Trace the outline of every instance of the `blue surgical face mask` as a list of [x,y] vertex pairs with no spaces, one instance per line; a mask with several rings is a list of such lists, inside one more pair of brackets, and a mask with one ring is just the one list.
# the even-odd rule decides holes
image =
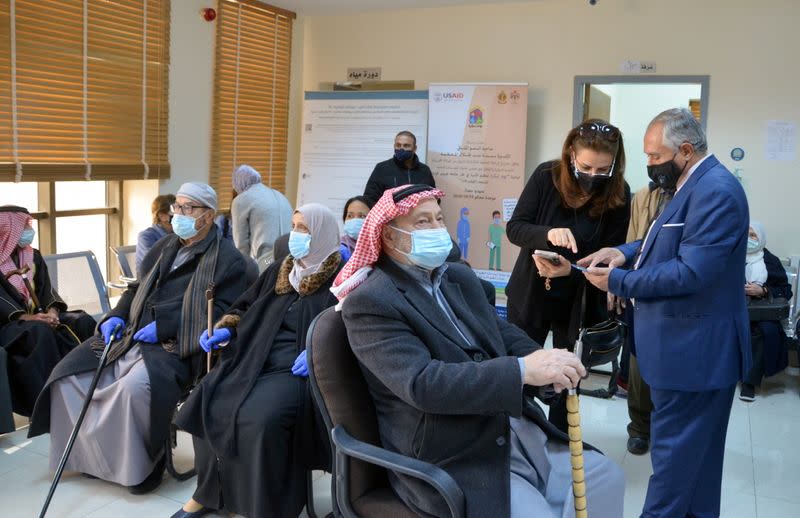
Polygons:
[[410,159],[414,156],[414,152],[410,150],[400,149],[395,149],[394,153],[394,157],[397,161],[401,162],[405,162],[405,161]]
[[291,231],[288,243],[289,251],[293,258],[300,259],[308,255],[310,250],[311,236],[310,234],[301,232]]
[[501,223],[501,219],[499,218],[494,218],[494,224],[496,225],[500,225]]
[[753,252],[757,250],[759,246],[760,245],[759,240],[750,238],[748,238],[747,247],[747,251],[749,252]]
[[24,248],[30,245],[33,241],[35,234],[34,229],[30,228],[25,228],[22,232],[18,244],[19,248]]
[[172,222],[171,222],[174,233],[180,238],[184,240],[192,239],[200,231],[195,228],[196,219],[195,217],[177,214],[172,217]]
[[452,248],[452,241],[449,234],[445,228],[441,228],[418,230],[411,232],[392,226],[391,228],[403,233],[411,235],[412,243],[411,251],[407,253],[395,248],[395,250],[404,255],[414,264],[419,267],[428,270],[432,270],[442,265],[448,256]]
[[345,234],[351,238],[357,240],[359,234],[364,222],[364,218],[352,218],[344,222],[343,229]]

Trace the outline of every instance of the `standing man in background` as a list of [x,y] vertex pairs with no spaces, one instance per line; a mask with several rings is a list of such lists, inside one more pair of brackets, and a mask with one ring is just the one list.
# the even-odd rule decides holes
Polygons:
[[651,416],[651,458],[653,469],[642,514],[643,518],[691,516],[697,518],[719,517],[720,513],[721,482],[727,428],[736,384],[749,371],[751,363],[750,331],[746,303],[742,290],[749,223],[747,199],[739,181],[712,155],[707,154],[707,139],[698,121],[685,109],[672,109],[661,113],[650,122],[644,138],[644,150],[648,160],[648,175],[664,189],[676,188],[675,196],[650,227],[643,240],[600,250],[577,263],[590,268],[585,276],[595,287],[633,301],[637,357],[642,377],[650,387],[654,409]]
[[231,214],[234,244],[245,257],[251,257],[257,261],[259,273],[263,272],[273,260],[273,245],[276,239],[291,230],[292,206],[283,194],[261,183],[261,175],[249,165],[242,165],[233,173],[233,188],[237,195],[231,203]]
[[424,184],[435,188],[435,182],[430,168],[420,161],[416,153],[417,147],[415,135],[409,131],[405,130],[398,133],[394,141],[394,153],[393,157],[376,165],[366,185],[363,196],[369,200],[370,204],[374,205],[387,189],[407,184]]

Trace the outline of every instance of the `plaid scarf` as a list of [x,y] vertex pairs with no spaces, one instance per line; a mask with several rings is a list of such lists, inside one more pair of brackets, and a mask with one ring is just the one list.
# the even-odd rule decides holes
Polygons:
[[[177,343],[173,341],[161,343],[165,350],[178,353],[181,359],[185,359],[201,351],[197,338],[207,326],[207,304],[205,292],[214,278],[220,243],[219,232],[216,232],[212,241],[202,256],[185,292],[181,312],[181,324]],[[170,257],[174,259],[181,244],[177,236],[171,235],[162,250],[158,260],[140,283],[131,305],[128,325],[122,339],[113,344],[109,352],[108,361],[112,362],[125,354],[134,343],[133,336],[138,329],[141,315],[145,304],[158,278],[162,261]],[[102,348],[103,344],[95,344]]]
[[[0,212],[0,273],[5,276],[11,272],[27,265],[32,270],[26,275],[33,284],[33,272],[34,268],[33,255],[33,250],[30,245],[23,248],[18,248],[19,240],[23,231],[32,219],[27,212],[13,212],[9,210]],[[8,282],[20,293],[28,305],[32,306],[30,294],[24,282],[22,275],[14,274],[7,277]],[[15,262],[13,257],[14,253],[18,254],[19,267]]]
[[410,195],[395,203],[392,195],[396,192],[407,188],[411,185],[405,185],[385,190],[382,196],[369,212],[364,222],[354,250],[349,260],[337,276],[330,290],[340,301],[336,306],[337,310],[341,309],[341,303],[349,293],[365,280],[380,256],[382,246],[381,233],[384,226],[398,216],[406,215],[422,201],[429,199],[438,199],[444,196],[443,192],[435,188]]

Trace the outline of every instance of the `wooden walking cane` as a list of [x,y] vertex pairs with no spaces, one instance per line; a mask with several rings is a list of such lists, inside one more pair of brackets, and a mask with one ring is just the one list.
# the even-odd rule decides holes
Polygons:
[[[214,282],[208,284],[208,288],[205,293],[207,302],[207,331],[209,340],[213,334],[213,315],[214,293]],[[212,365],[212,352],[210,349],[207,355],[207,372],[210,372]]]
[[[573,489],[575,513],[576,518],[587,518],[586,484],[585,482],[582,435],[580,425],[579,403],[577,387],[569,389],[566,403],[567,409],[569,444],[571,458]],[[574,353],[580,360],[582,351],[582,333],[576,342]]]

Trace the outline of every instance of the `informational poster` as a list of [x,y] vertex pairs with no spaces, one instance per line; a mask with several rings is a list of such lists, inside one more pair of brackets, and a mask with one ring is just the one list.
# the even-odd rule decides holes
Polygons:
[[794,161],[796,157],[796,124],[791,121],[784,121],[770,120],[767,125],[766,146],[765,152],[767,160],[780,161]]
[[505,229],[524,186],[526,128],[527,122],[527,83],[498,83],[494,84],[430,84],[429,91],[428,162],[437,184],[446,194],[442,206],[449,229],[461,251],[461,258],[470,264],[480,277],[493,283],[497,291],[498,310],[502,314],[505,307],[505,288],[519,250],[508,241]]
[[393,156],[395,134],[406,129],[417,137],[417,154],[424,163],[426,156],[428,92],[415,90],[411,91],[338,92],[305,92],[298,192],[298,206],[313,201],[327,205],[337,216],[341,215],[345,201],[353,196],[363,194],[366,183],[376,164]]

